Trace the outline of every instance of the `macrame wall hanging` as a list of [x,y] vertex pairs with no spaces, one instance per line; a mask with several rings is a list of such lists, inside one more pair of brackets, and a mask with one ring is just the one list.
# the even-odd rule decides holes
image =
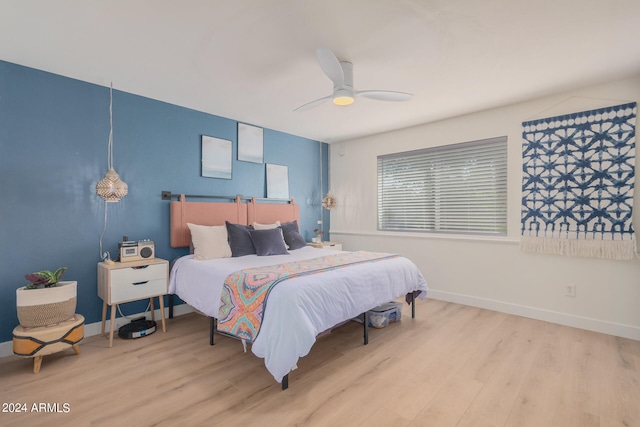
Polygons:
[[541,253],[625,260],[635,258],[636,244],[632,221],[632,214],[635,168],[635,138],[636,102],[621,105],[537,120],[523,122],[523,168],[521,238],[520,246],[522,250]]

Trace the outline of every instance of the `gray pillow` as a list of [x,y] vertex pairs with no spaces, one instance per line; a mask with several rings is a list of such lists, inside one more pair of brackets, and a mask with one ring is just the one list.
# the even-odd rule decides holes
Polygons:
[[239,224],[234,224],[227,221],[224,223],[226,224],[230,249],[231,247],[232,257],[238,257],[252,254],[256,254],[256,250],[254,247],[250,234],[251,227]]
[[281,226],[283,233],[284,239],[290,250],[300,249],[307,246],[306,242],[302,236],[300,235],[298,225],[296,220],[290,222],[284,223]]
[[288,254],[280,227],[276,228],[263,230],[250,230],[249,232],[255,249],[258,256],[263,256]]

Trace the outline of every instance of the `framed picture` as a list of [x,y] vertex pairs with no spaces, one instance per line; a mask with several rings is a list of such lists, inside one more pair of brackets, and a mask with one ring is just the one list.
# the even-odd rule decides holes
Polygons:
[[289,199],[288,174],[288,168],[287,166],[271,164],[266,164],[267,186],[267,198],[274,198]]
[[201,171],[201,176],[206,177],[228,179],[232,179],[232,142],[228,140],[202,135],[202,148]]
[[238,123],[238,160],[243,161],[263,164],[263,128],[262,128],[241,123]]

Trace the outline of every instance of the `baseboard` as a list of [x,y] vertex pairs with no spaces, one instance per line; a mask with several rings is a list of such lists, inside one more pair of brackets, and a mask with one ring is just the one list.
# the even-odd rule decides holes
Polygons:
[[[90,324],[85,323],[84,332],[85,337],[100,335],[102,322],[98,321]],[[13,345],[12,341],[8,341],[0,343],[0,358],[13,355]],[[194,312],[194,309],[190,306],[186,304],[181,304],[174,307],[173,313],[174,317]],[[129,323],[129,320],[121,317],[117,317],[115,322],[116,324],[114,330],[127,323]],[[160,309],[155,309],[155,319],[160,319]],[[141,317],[144,313],[137,313],[139,314],[128,315],[128,317],[133,318]],[[108,319],[105,326],[105,332],[110,331]],[[169,309],[165,307],[165,318],[168,318]],[[147,313],[145,317],[151,320],[151,314]]]
[[459,294],[446,292],[430,289],[428,295],[429,298],[462,304],[520,316],[577,328],[635,340],[640,340],[640,328],[633,326],[615,323],[557,312],[494,300]]
[[[520,316],[587,330],[640,341],[640,328],[632,326],[603,321],[595,319],[571,315],[563,313],[508,303],[500,301],[446,292],[430,289],[428,294],[429,298],[462,304]],[[85,325],[85,337],[99,335],[101,330],[101,321]],[[5,357],[13,354],[12,341],[0,342],[0,357]],[[186,304],[174,306],[174,317],[194,312],[194,309]],[[129,322],[116,318],[116,327]],[[160,316],[159,309],[156,309],[156,319]],[[165,308],[165,317],[168,317],[168,308]],[[141,316],[141,313],[129,317]],[[106,330],[108,331],[109,325],[107,321]],[[150,314],[146,314],[149,319]]]

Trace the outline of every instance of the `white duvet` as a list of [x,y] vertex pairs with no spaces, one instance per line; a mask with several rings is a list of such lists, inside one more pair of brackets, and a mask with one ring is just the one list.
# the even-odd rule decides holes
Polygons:
[[[426,282],[417,267],[409,259],[397,257],[379,261],[360,264],[316,274],[307,275],[286,280],[278,284],[269,294],[260,331],[252,346],[252,352],[257,356],[265,359],[265,366],[278,382],[295,367],[299,358],[308,354],[318,334],[344,321],[352,318],[376,306],[415,290],[421,290],[420,299],[424,299],[427,291]],[[337,251],[307,247],[291,251],[289,255],[265,256],[250,255],[241,257],[206,260],[194,260],[192,255],[182,257],[175,262],[170,275],[169,292],[175,294],[191,306],[209,316],[217,318],[223,284],[229,274],[245,268],[272,265],[333,254]]]

